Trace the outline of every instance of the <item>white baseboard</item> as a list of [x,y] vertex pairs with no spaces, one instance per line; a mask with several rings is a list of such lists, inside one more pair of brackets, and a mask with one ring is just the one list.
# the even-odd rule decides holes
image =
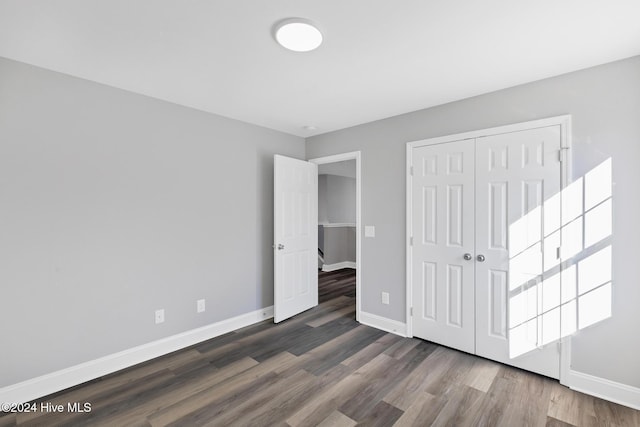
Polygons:
[[5,387],[0,389],[0,403],[24,403],[65,389],[152,359],[221,335],[273,317],[273,305],[266,308],[247,313],[202,327],[168,337],[83,363]]
[[576,371],[570,370],[567,376],[565,385],[574,390],[597,397],[635,409],[640,410],[640,388],[635,387]]
[[351,261],[345,261],[343,262],[331,264],[324,264],[322,267],[322,271],[327,272],[329,272],[341,269],[346,268],[356,269],[356,263]]
[[407,328],[406,323],[401,322],[389,319],[371,313],[360,311],[359,322],[368,326],[401,336],[406,337]]

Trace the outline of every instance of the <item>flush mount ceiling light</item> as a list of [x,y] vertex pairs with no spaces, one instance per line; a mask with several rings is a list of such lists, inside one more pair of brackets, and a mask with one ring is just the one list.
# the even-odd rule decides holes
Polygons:
[[316,49],[322,42],[323,38],[322,34],[316,26],[311,21],[300,18],[290,18],[279,22],[275,27],[274,32],[274,37],[279,44],[287,49],[298,52],[307,52]]

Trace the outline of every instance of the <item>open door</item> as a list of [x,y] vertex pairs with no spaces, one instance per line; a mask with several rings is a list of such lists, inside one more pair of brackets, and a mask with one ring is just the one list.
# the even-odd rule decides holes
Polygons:
[[278,323],[318,304],[317,263],[317,202],[318,198],[317,179],[317,165],[301,160],[275,155],[274,160],[274,322]]

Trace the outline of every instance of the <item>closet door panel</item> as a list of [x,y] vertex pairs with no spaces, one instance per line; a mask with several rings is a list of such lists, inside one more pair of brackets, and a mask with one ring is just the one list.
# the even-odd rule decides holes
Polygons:
[[475,220],[476,240],[476,351],[478,355],[553,377],[559,378],[559,356],[557,344],[543,345],[543,336],[555,334],[547,329],[560,328],[559,324],[542,320],[548,318],[543,307],[542,282],[556,271],[544,271],[543,248],[545,201],[560,192],[561,166],[558,155],[561,141],[560,125],[540,128],[476,138],[476,216]]
[[475,155],[473,141],[458,141],[444,144],[417,147],[413,149],[412,221],[413,239],[412,257],[413,334],[418,337],[469,352],[475,352],[474,274],[473,260],[465,260],[464,254],[473,252],[474,242],[474,159]]

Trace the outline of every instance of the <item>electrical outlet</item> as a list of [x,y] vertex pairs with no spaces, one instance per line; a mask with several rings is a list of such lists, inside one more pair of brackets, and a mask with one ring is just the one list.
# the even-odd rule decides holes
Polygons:
[[165,316],[164,309],[159,309],[155,311],[155,322],[156,324],[163,323],[165,320]]
[[200,313],[205,311],[206,309],[205,303],[205,299],[199,299],[201,300],[197,300],[197,313]]
[[381,296],[382,304],[384,304],[388,305],[389,303],[389,293],[387,292],[382,292]]
[[371,237],[371,238],[375,237],[375,226],[365,226],[364,229],[364,233],[365,237]]

